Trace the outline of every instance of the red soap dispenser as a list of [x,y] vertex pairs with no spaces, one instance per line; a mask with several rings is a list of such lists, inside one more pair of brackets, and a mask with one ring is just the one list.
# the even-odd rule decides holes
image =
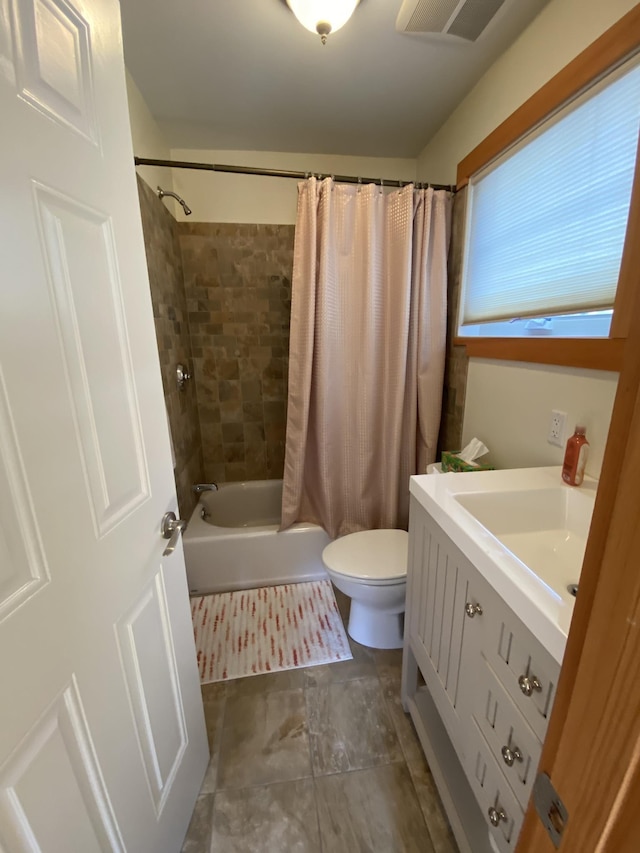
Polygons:
[[585,467],[587,459],[589,444],[586,438],[586,429],[584,426],[576,425],[574,433],[567,442],[562,472],[562,480],[566,483],[573,486],[579,486],[583,480]]

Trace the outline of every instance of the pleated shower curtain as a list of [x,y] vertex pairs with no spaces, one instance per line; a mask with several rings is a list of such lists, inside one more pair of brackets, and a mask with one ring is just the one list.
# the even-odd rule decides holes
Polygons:
[[310,178],[299,185],[294,255],[287,425],[282,510],[282,529],[297,521],[317,522],[333,537],[365,529],[407,527],[410,475],[424,470],[435,457],[440,419],[446,340],[446,272],[450,215],[450,194],[444,191],[416,190],[410,185],[390,194],[373,185],[351,186]]

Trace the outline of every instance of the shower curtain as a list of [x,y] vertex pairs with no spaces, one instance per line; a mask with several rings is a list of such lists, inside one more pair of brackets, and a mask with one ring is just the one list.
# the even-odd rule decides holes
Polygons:
[[282,529],[299,520],[321,524],[332,538],[365,529],[407,527],[410,474],[423,471],[435,457],[440,419],[446,338],[446,271],[450,215],[450,194],[444,191],[416,190],[411,185],[389,194],[374,185],[350,186],[310,178],[299,185],[294,255],[288,405],[282,512]]

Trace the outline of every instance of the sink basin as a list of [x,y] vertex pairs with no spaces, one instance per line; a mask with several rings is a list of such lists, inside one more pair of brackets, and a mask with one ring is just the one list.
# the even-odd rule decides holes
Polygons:
[[565,601],[573,600],[567,587],[579,580],[594,504],[594,493],[564,486],[528,490],[489,491],[457,494],[454,499],[507,549]]
[[596,480],[586,476],[581,487],[571,487],[562,483],[560,466],[412,476],[410,487],[411,495],[471,564],[478,571],[558,662],[562,660],[576,599],[566,587],[579,582],[598,485]]

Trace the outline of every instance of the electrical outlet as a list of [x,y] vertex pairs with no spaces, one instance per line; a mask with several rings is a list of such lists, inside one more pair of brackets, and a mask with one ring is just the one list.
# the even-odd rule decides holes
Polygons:
[[548,443],[561,447],[564,446],[565,429],[567,413],[552,409],[547,438]]

